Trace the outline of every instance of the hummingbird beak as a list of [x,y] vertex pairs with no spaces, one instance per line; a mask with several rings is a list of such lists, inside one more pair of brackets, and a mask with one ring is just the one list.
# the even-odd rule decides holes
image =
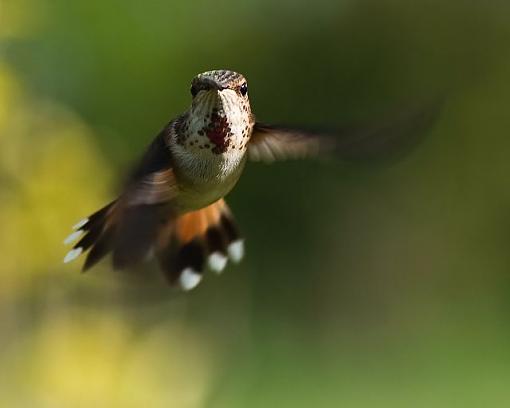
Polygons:
[[205,78],[201,80],[202,84],[202,89],[211,90],[221,91],[226,88],[213,80],[208,78]]
[[211,81],[212,83],[208,84],[202,88],[202,91],[193,99],[192,104],[192,108],[196,118],[205,118],[210,115],[212,111],[223,111],[222,87],[218,86],[215,82]]

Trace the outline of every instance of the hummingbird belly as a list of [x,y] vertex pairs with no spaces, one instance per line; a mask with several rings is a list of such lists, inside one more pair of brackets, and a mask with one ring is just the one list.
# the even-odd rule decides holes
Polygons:
[[231,154],[208,156],[206,160],[201,160],[196,157],[189,161],[175,166],[175,172],[179,188],[179,194],[175,201],[176,210],[180,213],[184,213],[205,207],[222,198],[230,192],[237,182],[243,170],[246,159],[243,151],[243,155],[239,154],[234,156]]

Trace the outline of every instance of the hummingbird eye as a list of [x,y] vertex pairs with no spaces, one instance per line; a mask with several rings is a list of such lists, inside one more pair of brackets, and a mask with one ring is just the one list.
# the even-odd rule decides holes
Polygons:
[[247,92],[248,92],[248,88],[247,83],[243,83],[239,88],[239,92],[240,92],[242,96],[246,96]]
[[190,91],[193,97],[195,97],[197,95],[198,91],[198,89],[194,86],[192,85],[190,89]]

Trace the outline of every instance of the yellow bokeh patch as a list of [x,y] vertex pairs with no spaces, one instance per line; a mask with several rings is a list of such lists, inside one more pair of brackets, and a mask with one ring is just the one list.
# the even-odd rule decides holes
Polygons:
[[25,93],[15,77],[4,68],[0,72],[0,102],[9,100],[13,103],[0,103],[0,223],[2,230],[0,237],[0,277],[2,281],[0,296],[11,295],[20,285],[29,284],[31,280],[63,270],[61,259],[66,251],[61,242],[69,232],[73,223],[93,211],[107,200],[110,172],[93,141],[93,133],[78,116],[54,102],[35,98]]
[[130,321],[113,313],[105,314],[81,310],[74,310],[70,312],[52,312],[29,338],[14,347],[12,357],[4,358],[3,369],[11,373],[1,386],[0,405],[5,406],[72,407],[162,407],[193,408],[203,406],[211,379],[211,363],[205,338],[178,323],[165,323],[136,336],[129,330],[133,327]]

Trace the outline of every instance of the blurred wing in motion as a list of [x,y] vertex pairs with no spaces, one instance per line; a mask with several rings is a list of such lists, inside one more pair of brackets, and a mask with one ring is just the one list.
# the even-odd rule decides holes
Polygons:
[[294,159],[313,157],[317,156],[322,151],[330,151],[334,149],[334,140],[332,136],[316,134],[301,130],[256,123],[248,146],[248,154],[250,159],[254,161],[272,162],[277,160]]
[[75,226],[76,231],[69,236],[64,243],[70,243],[77,239],[81,238],[73,247],[66,256],[64,262],[69,262],[76,258],[82,253],[90,249],[82,270],[89,269],[109,252],[113,251],[113,263],[115,268],[123,268],[134,265],[144,259],[150,252],[161,228],[173,215],[171,203],[177,192],[175,177],[172,168],[171,157],[165,143],[166,131],[163,131],[153,142],[126,184],[123,191],[117,199],[92,215],[82,221]]
[[367,123],[348,126],[333,132],[322,133],[256,123],[248,147],[249,158],[254,161],[272,162],[278,160],[315,157],[323,153],[332,153],[337,157],[348,160],[378,159],[396,156],[409,150],[420,142],[439,114],[442,104],[436,101],[415,110],[409,110],[398,115],[390,115],[384,120],[374,123]]

